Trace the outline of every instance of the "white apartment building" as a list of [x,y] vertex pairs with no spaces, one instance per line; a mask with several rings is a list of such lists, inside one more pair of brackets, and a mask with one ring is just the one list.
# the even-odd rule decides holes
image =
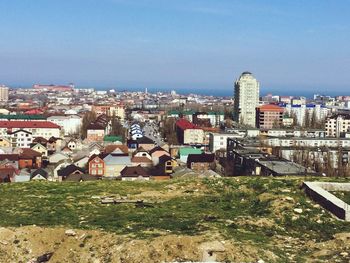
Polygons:
[[296,116],[297,124],[301,126],[303,126],[305,121],[305,117],[308,112],[310,119],[315,113],[314,117],[315,116],[317,120],[324,120],[331,113],[331,109],[328,108],[322,105],[309,104],[305,105],[297,105],[287,104],[285,107],[285,113],[289,115],[290,116],[294,115]]
[[48,121],[0,121],[0,136],[4,136],[5,138],[8,133],[12,133],[18,130],[24,130],[29,132],[32,133],[33,138],[40,137],[44,137],[42,138],[48,139],[53,136],[56,137],[60,137],[60,126]]
[[331,148],[344,147],[350,147],[350,138],[308,138],[304,137],[294,138],[279,138],[275,137],[277,138],[267,138],[263,140],[265,144],[266,144],[273,147],[327,147]]
[[8,101],[9,95],[9,88],[3,85],[0,85],[0,101],[4,101],[2,102],[6,101],[4,102]]
[[185,130],[184,131],[184,144],[203,144],[204,142],[204,131],[201,129],[187,129]]
[[335,115],[327,119],[325,126],[327,136],[332,137],[340,137],[341,135],[346,133],[350,131],[350,115],[346,115],[338,114],[339,115]]
[[65,116],[52,116],[47,118],[47,120],[52,122],[61,127],[62,129],[63,134],[66,135],[77,134],[77,132],[79,133],[81,126],[82,122],[82,118],[80,116],[76,115],[67,115]]
[[239,78],[235,83],[235,91],[234,117],[235,121],[248,126],[252,127],[256,127],[256,109],[259,105],[259,82],[253,77],[252,73],[248,72],[243,72]]
[[18,147],[25,148],[30,148],[30,144],[32,143],[33,139],[32,133],[28,131],[24,130],[17,130],[11,133],[8,133],[7,138],[10,139],[11,143],[11,146],[14,148]]
[[210,133],[209,136],[209,149],[211,152],[215,152],[220,149],[225,149],[226,151],[227,143],[227,139],[230,138],[244,138],[245,135],[244,134],[232,133]]

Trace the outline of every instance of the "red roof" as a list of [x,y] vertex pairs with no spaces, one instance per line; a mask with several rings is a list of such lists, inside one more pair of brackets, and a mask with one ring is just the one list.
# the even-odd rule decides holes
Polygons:
[[60,126],[48,121],[0,121],[0,128],[10,128],[8,129],[15,128],[19,128],[23,129],[28,128],[60,128]]
[[259,110],[262,111],[268,111],[279,112],[283,112],[284,110],[283,108],[273,104],[266,104],[268,105],[263,105],[259,107]]
[[179,119],[176,123],[176,124],[179,128],[183,130],[190,129],[200,129],[199,127],[185,119]]

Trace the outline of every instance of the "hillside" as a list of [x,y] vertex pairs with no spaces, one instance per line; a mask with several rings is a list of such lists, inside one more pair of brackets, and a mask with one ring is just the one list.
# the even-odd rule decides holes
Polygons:
[[[178,261],[198,261],[202,259],[203,246],[220,246],[220,252],[216,253],[218,261],[235,262],[256,262],[260,260],[267,262],[302,262],[309,261],[348,262],[350,246],[350,223],[337,220],[319,206],[308,199],[300,188],[302,180],[319,180],[319,178],[262,178],[239,177],[226,179],[178,179],[160,182],[134,182],[106,181],[75,183],[55,183],[35,182],[0,185],[0,262],[26,262],[47,252],[54,252],[50,262],[145,262]],[[146,204],[101,204],[100,199],[103,195],[125,200],[144,200]],[[77,235],[71,236],[64,233],[69,229],[74,229]]]

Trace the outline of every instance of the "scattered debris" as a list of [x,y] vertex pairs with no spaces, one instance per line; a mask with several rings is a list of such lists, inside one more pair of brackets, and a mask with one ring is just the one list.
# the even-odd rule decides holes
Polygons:
[[70,229],[65,231],[65,235],[70,236],[76,236],[76,232],[74,230]]
[[296,213],[300,214],[304,211],[300,208],[295,208],[293,211]]

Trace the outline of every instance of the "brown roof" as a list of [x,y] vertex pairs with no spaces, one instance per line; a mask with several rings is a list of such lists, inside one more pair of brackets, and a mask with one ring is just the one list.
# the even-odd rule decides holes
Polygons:
[[42,155],[42,154],[36,151],[31,149],[32,148],[21,148],[19,152],[19,159],[32,159],[36,157],[41,157]]
[[5,160],[14,161],[18,161],[19,159],[19,155],[17,154],[0,154],[0,161]]
[[139,165],[140,166],[128,167],[128,166],[124,168],[121,172],[121,176],[124,177],[137,177],[141,176],[144,177],[148,177],[150,176],[148,172],[144,168]]
[[129,150],[129,148],[125,145],[107,145],[105,148],[104,152],[109,154],[116,150],[116,149],[120,149],[123,153],[128,154]]
[[131,162],[138,163],[152,163],[152,160],[148,159],[150,158],[144,157],[135,157],[137,156],[131,158]]

